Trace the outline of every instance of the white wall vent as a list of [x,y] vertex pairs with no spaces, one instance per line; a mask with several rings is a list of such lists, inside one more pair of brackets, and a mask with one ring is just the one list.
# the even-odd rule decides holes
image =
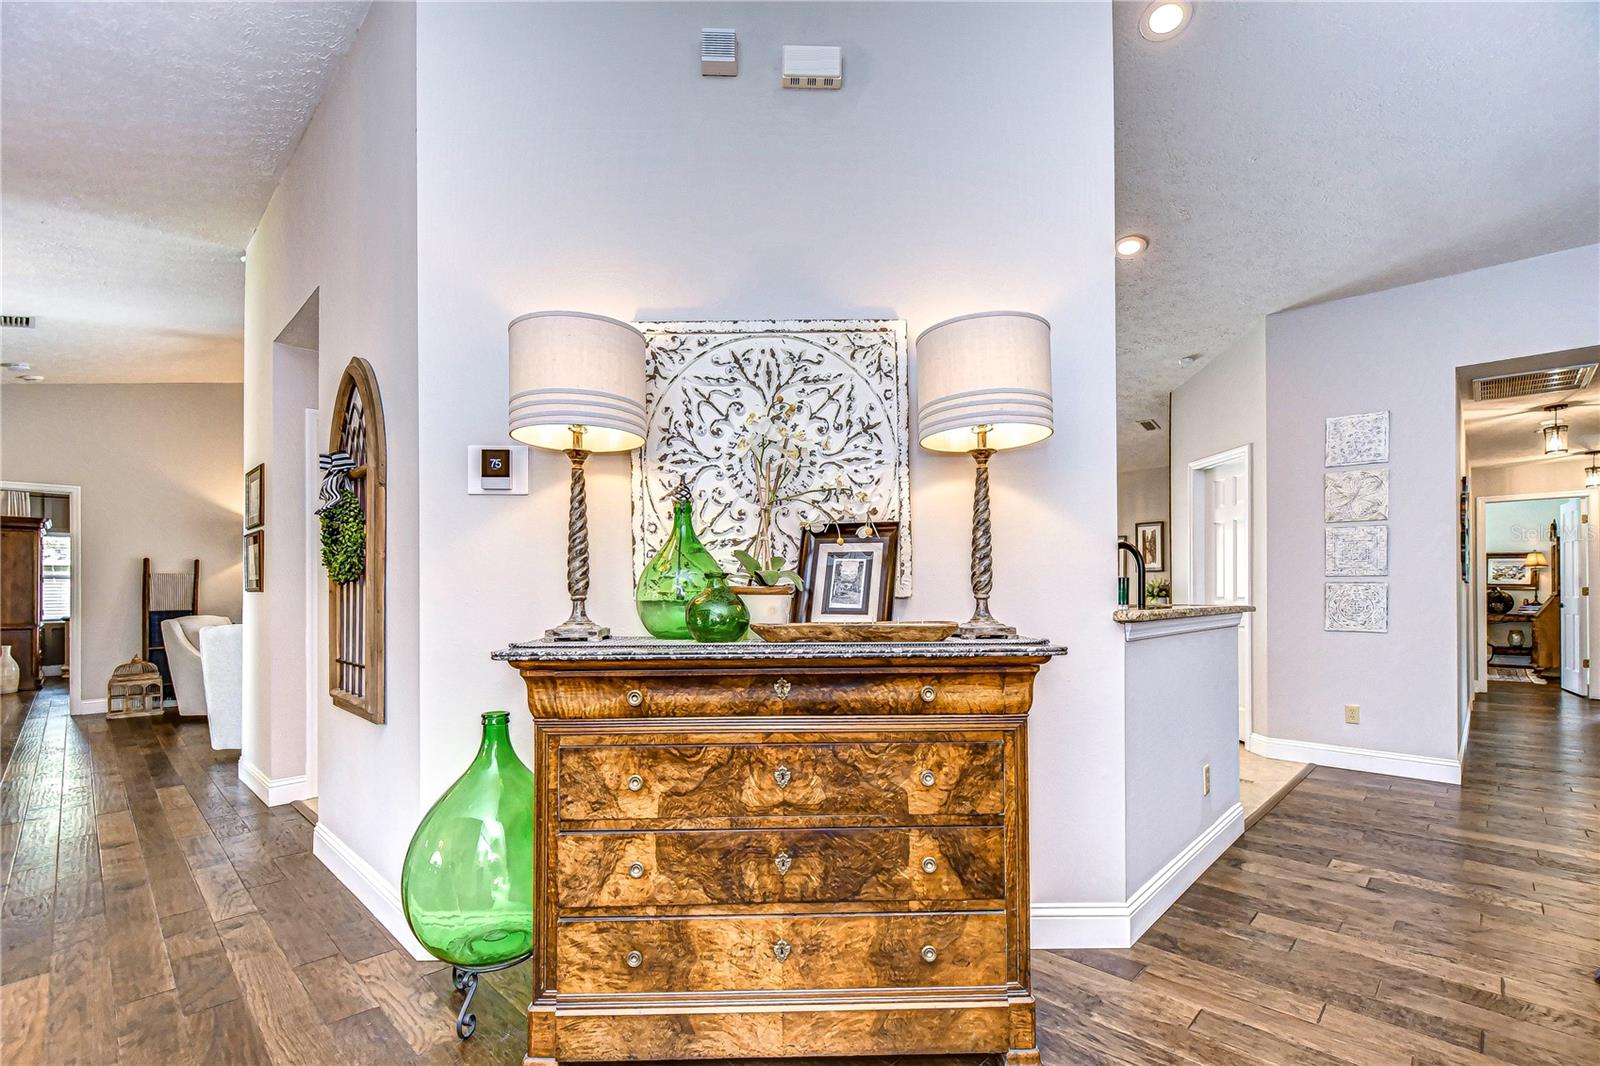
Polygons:
[[1567,393],[1587,387],[1591,382],[1600,363],[1589,363],[1579,365],[1473,379],[1473,396],[1476,401],[1501,400],[1551,393]]
[[1144,430],[1152,432],[1160,430],[1161,426],[1159,422],[1153,419],[1140,419],[1137,424]]
[[16,315],[0,315],[0,328],[33,328],[34,320],[32,316]]
[[703,28],[701,34],[702,76],[732,77],[737,75],[737,48],[736,33],[735,29]]

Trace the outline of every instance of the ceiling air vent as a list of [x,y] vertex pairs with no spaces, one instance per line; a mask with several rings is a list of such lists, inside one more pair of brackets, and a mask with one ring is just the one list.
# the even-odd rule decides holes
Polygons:
[[1144,430],[1153,432],[1161,429],[1160,423],[1153,419],[1140,419],[1137,424]]
[[34,320],[32,316],[16,315],[0,315],[0,328],[33,328]]
[[1475,379],[1473,383],[1474,399],[1480,401],[1502,400],[1551,393],[1566,393],[1587,387],[1591,382],[1600,364],[1588,363],[1579,365]]

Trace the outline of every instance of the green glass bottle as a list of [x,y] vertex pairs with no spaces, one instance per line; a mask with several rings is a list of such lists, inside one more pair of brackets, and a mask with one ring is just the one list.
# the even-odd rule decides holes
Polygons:
[[533,941],[533,776],[511,747],[507,711],[493,711],[482,714],[482,742],[473,763],[425,815],[409,846],[402,873],[402,900],[409,926],[422,944],[439,959],[460,967],[491,968],[529,954]]
[[692,498],[685,480],[671,495],[674,501],[672,530],[664,546],[646,565],[639,578],[636,590],[636,605],[640,618],[648,632],[661,639],[689,639],[691,635],[684,616],[688,604],[710,585],[712,576],[721,574],[721,568],[698,538],[693,527]]
[[687,628],[695,640],[708,643],[737,642],[745,635],[750,623],[749,612],[743,601],[728,585],[722,574],[718,573],[711,578],[711,584],[691,601],[685,612]]

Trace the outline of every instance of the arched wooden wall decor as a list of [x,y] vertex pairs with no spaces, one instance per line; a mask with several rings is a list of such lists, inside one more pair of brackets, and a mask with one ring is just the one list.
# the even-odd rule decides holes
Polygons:
[[366,563],[361,577],[344,585],[330,581],[329,618],[329,643],[330,695],[335,705],[376,723],[385,722],[385,677],[386,471],[386,444],[382,405],[377,381],[368,361],[352,357],[341,378],[335,398],[329,450],[348,452],[356,466],[349,473],[365,515]]

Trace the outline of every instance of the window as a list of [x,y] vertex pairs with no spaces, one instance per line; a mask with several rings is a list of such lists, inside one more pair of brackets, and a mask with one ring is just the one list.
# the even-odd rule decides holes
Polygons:
[[43,575],[42,579],[43,621],[65,621],[70,616],[71,584],[71,538],[69,534],[46,533],[43,538]]

